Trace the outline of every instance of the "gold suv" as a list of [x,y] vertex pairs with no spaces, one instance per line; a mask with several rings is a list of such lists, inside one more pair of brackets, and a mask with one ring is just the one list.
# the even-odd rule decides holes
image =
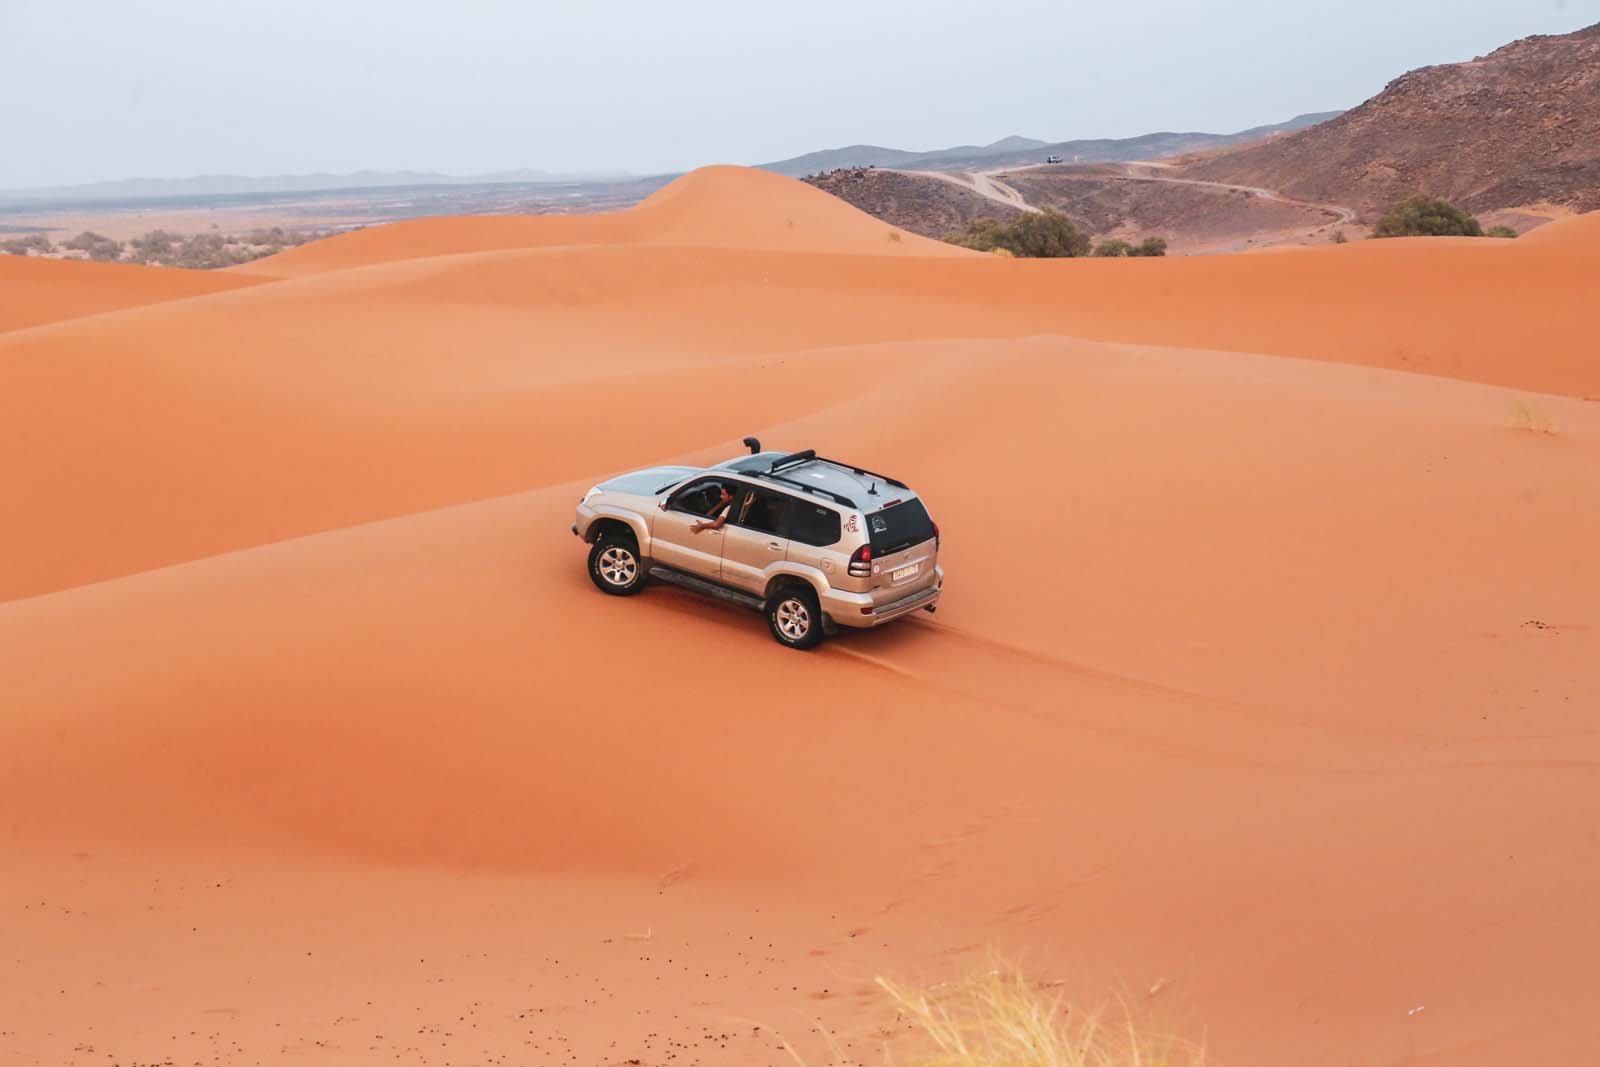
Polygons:
[[612,595],[632,595],[651,577],[762,611],[776,640],[791,648],[810,649],[839,626],[870,629],[921,608],[932,613],[942,592],[943,572],[938,562],[940,533],[920,498],[898,479],[818,456],[813,449],[794,453],[763,452],[756,438],[744,439],[751,453],[709,468],[664,465],[621,475],[592,487],[580,502],[572,532],[589,545],[588,570],[596,587]]

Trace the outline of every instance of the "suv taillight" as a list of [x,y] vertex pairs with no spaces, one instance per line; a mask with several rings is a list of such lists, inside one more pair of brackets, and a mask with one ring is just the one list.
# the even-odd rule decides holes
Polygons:
[[857,577],[870,577],[872,553],[869,544],[863,544],[853,553],[849,561],[847,570],[849,575]]
[[936,546],[936,553],[939,549],[941,540],[939,527],[936,522],[932,523]]

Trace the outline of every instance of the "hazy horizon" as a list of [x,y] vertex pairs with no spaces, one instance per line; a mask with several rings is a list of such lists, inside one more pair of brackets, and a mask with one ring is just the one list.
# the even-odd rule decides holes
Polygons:
[[0,92],[35,104],[6,124],[12,151],[0,160],[0,190],[217,174],[261,176],[368,171],[421,171],[461,176],[507,171],[667,173],[713,163],[757,164],[861,142],[924,151],[1018,135],[1053,141],[1185,130],[1225,133],[1356,105],[1409,68],[1465,60],[1534,33],[1568,33],[1600,21],[1600,0],[1383,3],[1355,0],[1339,9],[1256,0],[1206,6],[1169,0],[1093,0],[1067,8],[1044,0],[1020,0],[1001,15],[953,2],[890,0],[865,7],[829,0],[769,14],[726,0],[698,0],[672,7],[620,0],[605,11],[541,9],[465,0],[442,17],[424,8],[356,0],[335,8],[301,0],[214,5],[174,0],[155,12],[94,0],[65,7],[38,0],[10,0],[0,8]]

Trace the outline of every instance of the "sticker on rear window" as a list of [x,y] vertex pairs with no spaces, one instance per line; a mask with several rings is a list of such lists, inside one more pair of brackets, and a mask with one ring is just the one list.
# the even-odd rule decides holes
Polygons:
[[889,527],[886,519],[881,514],[877,514],[870,517],[871,528],[872,532],[879,534],[886,533]]

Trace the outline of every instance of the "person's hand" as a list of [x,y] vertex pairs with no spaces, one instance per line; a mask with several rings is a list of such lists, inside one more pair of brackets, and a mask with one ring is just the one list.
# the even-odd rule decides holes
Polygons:
[[700,532],[705,528],[706,524],[702,522],[698,522],[691,524],[690,529],[691,532],[696,534]]

